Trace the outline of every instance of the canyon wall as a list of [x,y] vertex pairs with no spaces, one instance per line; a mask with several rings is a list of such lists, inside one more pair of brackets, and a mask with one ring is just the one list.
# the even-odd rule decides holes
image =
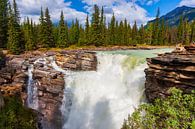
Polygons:
[[148,67],[145,71],[146,75],[145,89],[146,95],[149,101],[151,102],[156,98],[163,98],[169,95],[170,95],[169,90],[171,87],[175,87],[180,89],[184,91],[186,93],[191,93],[193,89],[194,91],[195,89],[195,45],[191,45],[191,46],[182,47],[178,48],[172,52],[170,53],[161,54],[154,58],[148,59],[147,60],[149,68]]

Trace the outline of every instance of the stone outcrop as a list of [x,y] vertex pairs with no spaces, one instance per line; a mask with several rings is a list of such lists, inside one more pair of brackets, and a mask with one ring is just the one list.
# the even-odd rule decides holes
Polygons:
[[39,112],[43,114],[43,122],[41,123],[46,123],[42,126],[46,126],[46,125],[48,126],[43,128],[53,129],[57,129],[62,127],[61,114],[60,108],[62,103],[64,87],[65,85],[64,79],[64,75],[61,73],[56,71],[50,67],[46,64],[43,64],[39,62],[36,62],[38,63],[34,65],[33,78],[34,84],[37,88],[38,100],[38,108]]
[[61,54],[57,54],[55,57],[56,62],[59,66],[65,70],[70,69],[68,70],[81,71],[95,71],[96,69],[97,63],[97,59],[95,53],[96,52],[84,52],[80,51],[72,52],[67,52],[63,51],[65,52],[61,52]]
[[195,90],[195,45],[191,45],[191,46],[182,47],[178,48],[177,49],[170,53],[161,54],[157,57],[149,59],[147,59],[148,65],[150,67],[145,70],[146,76],[146,81],[145,85],[146,89],[146,95],[149,101],[153,101],[156,98],[163,97],[161,98],[165,97],[170,94],[168,91],[171,87],[176,87],[182,90],[186,93],[191,93],[192,90]]
[[39,117],[39,121],[41,121],[40,128],[42,127],[50,129],[58,129],[62,127],[62,115],[60,109],[62,103],[65,85],[64,73],[62,73],[54,69],[51,65],[54,58],[56,64],[60,67],[65,70],[82,71],[89,71],[96,70],[97,66],[97,60],[95,52],[79,51],[65,51],[57,52],[51,51],[45,52],[35,51],[31,52],[25,53],[21,55],[7,55],[5,64],[0,70],[0,109],[4,103],[2,96],[18,96],[22,98],[23,104],[27,104],[28,90],[29,72],[28,67],[33,66],[32,74],[33,78],[32,85],[37,88],[37,96],[38,106],[37,113]]

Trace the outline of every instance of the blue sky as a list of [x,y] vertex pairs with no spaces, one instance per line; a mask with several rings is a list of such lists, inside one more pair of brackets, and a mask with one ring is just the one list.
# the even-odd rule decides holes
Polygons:
[[83,24],[85,23],[85,19],[87,14],[91,15],[92,9],[94,4],[96,4],[100,6],[104,6],[105,10],[105,15],[107,19],[107,21],[109,21],[113,12],[115,15],[117,20],[124,20],[125,18],[131,23],[132,23],[136,20],[138,24],[143,24],[147,23],[147,21],[152,19],[155,17],[156,13],[158,7],[160,7],[161,15],[163,15],[179,6],[183,6],[184,5],[192,7],[195,7],[195,0],[15,0],[18,4],[21,14],[21,18],[23,19],[28,16],[32,18],[35,22],[38,22],[41,7],[45,8],[48,7],[50,11],[51,17],[54,22],[58,22],[61,10],[64,12],[64,16],[67,21],[70,21],[76,18],[79,19],[80,23]]

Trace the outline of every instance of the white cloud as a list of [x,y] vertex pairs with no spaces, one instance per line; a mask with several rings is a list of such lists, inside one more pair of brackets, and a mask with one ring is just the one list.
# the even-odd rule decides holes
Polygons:
[[179,4],[179,6],[184,6],[182,5],[188,6],[195,7],[195,0],[182,0]]
[[[102,6],[104,6],[105,14],[108,22],[111,19],[112,15],[113,11],[114,12],[117,20],[124,20],[125,18],[132,24],[136,20],[138,23],[138,25],[143,24],[145,24],[149,19],[150,21],[151,17],[148,17],[147,11],[143,8],[137,4],[138,2],[144,4],[152,4],[159,1],[160,0],[79,0],[86,4],[86,6],[82,8],[84,8],[90,15],[93,9],[93,5],[96,4],[101,7]],[[71,7],[72,2],[64,2],[64,0],[16,0],[20,11],[22,20],[27,16],[31,18],[36,22],[40,21],[39,20],[41,6],[44,10],[47,6],[48,7],[50,12],[51,17],[54,22],[58,21],[60,17],[60,13],[62,9],[63,11],[65,16],[65,20],[71,21],[72,20],[76,18],[80,21],[81,25],[85,23],[86,15],[88,15],[84,12],[78,11],[75,9]]]
[[114,12],[116,19],[120,21],[120,20],[124,20],[126,18],[131,24],[134,23],[135,19],[137,21],[138,25],[148,23],[146,22],[152,18],[148,17],[147,11],[136,3],[137,2],[145,2],[142,0],[129,0],[131,1],[123,0],[83,0],[82,2],[87,4],[88,5],[84,8],[88,11],[89,14],[93,8],[93,5],[96,4],[99,6],[104,6],[106,13],[105,14],[108,21],[111,19],[112,15],[113,11]]
[[[17,2],[21,15],[22,20],[27,16],[33,19],[33,21],[37,22],[39,21],[40,11],[42,6],[43,10],[47,7],[49,8],[50,14],[53,21],[58,21],[60,17],[60,12],[63,11],[65,16],[65,20],[72,20],[78,18],[81,23],[85,23],[86,13],[78,11],[77,10],[70,7],[71,3],[72,2],[64,2],[64,0],[18,0],[15,2]],[[12,0],[11,1],[12,3]]]

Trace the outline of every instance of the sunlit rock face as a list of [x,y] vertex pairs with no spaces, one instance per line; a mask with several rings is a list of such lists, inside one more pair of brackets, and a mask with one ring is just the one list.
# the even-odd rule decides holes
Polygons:
[[170,87],[176,87],[181,89],[186,93],[191,93],[192,90],[195,90],[195,45],[190,45],[192,46],[189,46],[178,48],[174,51],[170,53],[166,53],[158,56],[159,57],[152,58],[147,60],[148,62],[149,68],[145,69],[146,77],[146,86],[145,84],[146,90],[146,94],[149,101],[153,101],[155,98],[160,97],[165,97],[169,94],[168,89],[170,89]]
[[95,72],[97,65],[96,67],[97,61],[97,59],[95,55],[95,52],[88,52],[77,51],[73,52],[61,52],[61,54],[57,54],[55,57],[57,65],[59,65],[62,69],[66,70],[81,71],[92,71],[94,70]]
[[[91,52],[76,52],[78,51],[72,52],[49,52],[41,57],[37,58],[33,57],[26,60],[28,68],[28,78],[29,76],[27,88],[28,94],[27,103],[28,107],[29,107],[38,111],[42,114],[41,119],[42,128],[45,129],[58,129],[62,128],[63,118],[60,108],[61,108],[62,102],[64,96],[65,80],[65,75],[63,72],[56,69],[57,64],[65,70],[70,70],[83,71],[96,70],[96,64],[97,62],[95,53]],[[54,62],[56,66],[53,65]]]

